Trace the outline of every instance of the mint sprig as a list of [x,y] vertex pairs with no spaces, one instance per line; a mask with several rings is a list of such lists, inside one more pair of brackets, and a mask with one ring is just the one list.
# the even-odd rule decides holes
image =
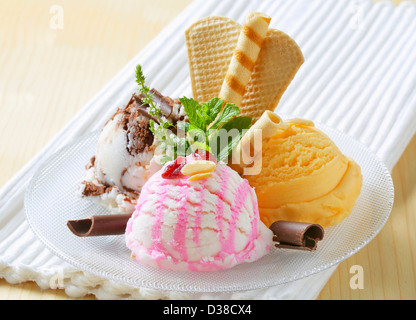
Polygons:
[[179,156],[186,156],[199,149],[205,150],[211,153],[220,161],[227,159],[232,151],[241,139],[246,130],[250,128],[252,121],[251,117],[243,117],[239,116],[241,110],[234,104],[229,103],[225,104],[223,100],[216,97],[205,103],[201,104],[193,98],[184,97],[179,99],[184,108],[190,122],[177,122],[176,127],[163,116],[161,111],[153,101],[153,94],[145,83],[146,79],[142,70],[141,64],[136,67],[136,81],[139,85],[139,89],[145,96],[142,100],[144,105],[149,105],[148,113],[157,119],[158,123],[152,120],[149,121],[150,129],[159,143],[159,146],[165,153],[162,159],[162,164],[168,161],[173,160]]
[[[154,91],[152,94],[149,87],[145,85],[146,78],[145,77],[141,65],[137,65],[136,70],[136,81],[139,86],[139,91],[143,93],[146,97],[142,98],[143,105],[149,105],[148,113],[154,117],[158,120],[158,124],[165,128],[173,127],[173,124],[162,117],[162,113],[160,109],[154,104],[153,99]],[[149,120],[151,121],[151,129],[155,125],[153,120]]]
[[240,109],[234,104],[228,103],[224,105],[224,101],[219,98],[214,98],[206,103],[199,104],[195,99],[183,97],[180,101],[184,107],[189,119],[189,124],[187,135],[188,141],[192,149],[202,149],[211,152],[219,161],[227,159],[233,149],[241,139],[246,130],[250,128],[252,121],[251,117],[239,117]]
[[145,98],[143,98],[143,104],[148,104],[155,109],[156,107],[153,102],[152,96],[154,95],[149,93],[150,89],[149,87],[145,85],[146,78],[145,78],[141,65],[137,65],[136,70],[136,82],[138,83],[139,87],[139,91],[145,94]]

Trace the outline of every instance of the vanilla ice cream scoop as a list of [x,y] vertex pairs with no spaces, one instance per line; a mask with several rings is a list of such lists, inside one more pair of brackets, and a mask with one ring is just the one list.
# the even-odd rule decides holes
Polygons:
[[[82,195],[117,213],[133,213],[137,199],[143,186],[150,177],[162,167],[155,152],[157,144],[149,125],[151,119],[156,121],[147,111],[147,106],[142,103],[143,95],[134,93],[125,108],[118,110],[105,125],[100,133],[96,147],[96,152],[87,168],[88,169],[80,188]],[[153,100],[163,112],[163,116],[175,123],[184,118],[182,108],[179,101],[163,96],[155,90],[150,90],[153,95]]]
[[[198,173],[194,165],[188,172],[193,175],[183,175],[176,178],[163,178],[164,174],[174,163],[169,161],[164,168],[152,176],[143,187],[136,209],[127,225],[126,232],[126,243],[136,260],[143,264],[165,269],[184,271],[212,271],[230,268],[240,263],[254,261],[268,253],[273,243],[273,233],[260,220],[256,195],[252,187],[233,170],[222,162],[217,163],[214,169],[210,166],[204,166],[204,173]],[[197,161],[191,156],[187,156],[186,163]]]

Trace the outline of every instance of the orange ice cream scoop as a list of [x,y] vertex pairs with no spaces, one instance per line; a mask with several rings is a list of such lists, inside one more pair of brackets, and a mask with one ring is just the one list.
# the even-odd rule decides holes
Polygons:
[[339,223],[350,214],[361,191],[362,181],[361,169],[353,160],[343,155],[331,139],[321,131],[317,129],[311,121],[299,119],[287,121],[288,125],[280,128],[274,136],[263,142],[262,153],[262,169],[259,174],[244,176],[255,189],[258,198],[260,218],[269,227],[274,221],[283,220],[316,223],[326,227]]

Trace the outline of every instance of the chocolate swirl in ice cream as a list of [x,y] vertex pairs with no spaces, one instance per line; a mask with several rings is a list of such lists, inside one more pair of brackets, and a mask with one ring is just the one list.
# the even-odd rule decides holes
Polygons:
[[[139,92],[135,92],[125,107],[118,109],[105,125],[100,134],[97,144],[96,153],[93,160],[87,167],[87,172],[80,189],[81,195],[87,197],[100,203],[116,212],[130,212],[141,191],[141,187],[153,173],[159,170],[161,166],[155,157],[157,142],[150,128],[151,121],[159,122],[157,118],[149,113],[150,106],[145,103],[145,95]],[[178,121],[184,121],[186,116],[180,101],[163,95],[155,89],[150,89],[154,102],[161,112],[160,117],[169,120],[175,127]],[[122,207],[127,205],[128,209]]]
[[[131,98],[126,108],[117,111],[123,116],[120,124],[127,133],[127,140],[128,138],[127,148],[128,152],[133,156],[143,152],[148,148],[152,146],[154,141],[154,137],[149,125],[151,120],[158,122],[156,118],[149,114],[148,110],[149,105],[144,103],[145,94],[141,93],[134,93]],[[175,100],[171,99],[170,97],[164,96],[156,90],[152,89],[150,91],[153,96],[153,100],[159,107],[163,116],[170,120],[175,124],[180,118],[175,114],[173,112],[175,106]],[[177,100],[176,104],[181,104]]]

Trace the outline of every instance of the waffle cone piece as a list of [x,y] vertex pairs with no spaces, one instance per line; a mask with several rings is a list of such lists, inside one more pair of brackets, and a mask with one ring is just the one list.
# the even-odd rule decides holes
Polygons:
[[[263,40],[256,60],[251,59],[253,65],[247,64],[252,70],[250,78],[247,84],[243,83],[245,89],[236,95],[227,93],[227,74],[232,74],[235,79],[246,79],[245,69],[236,67],[235,59],[242,65],[240,43],[250,16],[249,14],[244,27],[231,19],[223,17],[210,17],[199,20],[188,28],[185,33],[192,88],[194,98],[200,102],[205,102],[218,95],[227,102],[236,103],[242,111],[240,115],[252,117],[255,123],[266,110],[274,110],[304,60],[301,50],[293,39],[283,32],[269,28]],[[252,44],[252,48],[245,46],[244,51],[250,53],[257,44]],[[260,38],[262,31],[258,31]]]

